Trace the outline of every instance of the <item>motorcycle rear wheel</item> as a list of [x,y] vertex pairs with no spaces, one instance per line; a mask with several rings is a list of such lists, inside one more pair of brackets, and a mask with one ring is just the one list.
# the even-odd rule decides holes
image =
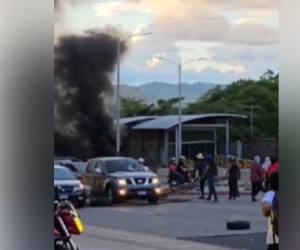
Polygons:
[[64,242],[66,243],[59,244],[59,243],[57,244],[56,242],[54,250],[79,250],[79,247],[74,247],[76,248],[72,247],[72,246],[71,244]]

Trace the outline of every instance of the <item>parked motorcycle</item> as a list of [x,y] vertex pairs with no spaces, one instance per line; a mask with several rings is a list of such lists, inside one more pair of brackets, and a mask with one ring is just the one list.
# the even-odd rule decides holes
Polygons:
[[[64,197],[61,199],[56,195],[54,203],[54,250],[79,250],[71,236],[74,235],[79,235],[84,231],[84,227],[74,207],[71,202]],[[57,192],[54,193],[57,194]]]

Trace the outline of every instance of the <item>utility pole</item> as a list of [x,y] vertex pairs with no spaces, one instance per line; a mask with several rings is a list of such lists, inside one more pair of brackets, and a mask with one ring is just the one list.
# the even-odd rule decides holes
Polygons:
[[156,57],[157,59],[162,60],[168,61],[174,65],[176,66],[178,73],[178,99],[179,97],[178,104],[178,129],[175,130],[176,140],[176,155],[177,161],[182,153],[182,66],[187,64],[191,62],[200,61],[206,60],[206,58],[198,58],[189,60],[183,63],[180,61],[178,62],[174,61],[171,59],[163,57]]
[[182,83],[181,79],[182,69],[182,65],[180,61],[178,64],[178,99],[179,97],[178,104],[178,140],[178,152],[177,154],[179,158],[182,153]]
[[252,141],[253,139],[253,135],[254,135],[253,131],[254,133],[253,128],[253,122],[254,116],[253,118],[254,114],[253,115],[254,111],[254,106],[250,106],[250,137]]
[[121,40],[122,39],[118,38],[117,47],[117,87],[116,92],[117,90],[116,110],[117,114],[116,115],[116,127],[117,125],[116,132],[116,155],[119,156],[120,150],[120,111],[120,52]]
[[124,42],[125,42],[133,37],[140,36],[145,36],[150,35],[153,33],[151,32],[144,32],[142,33],[138,33],[129,35],[128,37],[123,40],[122,41],[120,37],[118,37],[117,44],[117,62],[116,75],[117,73],[116,79],[117,82],[116,87],[116,119],[116,153],[117,157],[120,153],[121,141],[121,133],[120,118],[121,106],[120,83],[120,67],[121,43]]

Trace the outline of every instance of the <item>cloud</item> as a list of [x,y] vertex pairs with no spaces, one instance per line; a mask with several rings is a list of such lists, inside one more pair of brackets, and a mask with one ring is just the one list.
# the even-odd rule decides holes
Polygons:
[[245,66],[243,64],[239,63],[225,62],[226,61],[221,62],[219,61],[209,60],[207,61],[201,64],[201,62],[193,64],[190,64],[184,68],[187,70],[193,70],[197,72],[202,72],[208,69],[212,69],[219,72],[224,74],[229,73],[233,73],[240,74],[245,72],[246,70]]
[[156,55],[154,56],[150,59],[146,61],[147,65],[151,68],[153,68],[160,64],[161,60],[156,57],[160,56],[161,55]]
[[[263,11],[273,11],[278,5],[277,1],[271,0],[263,0],[259,1],[255,0],[250,1],[238,0],[233,1],[203,0],[191,0],[187,1],[177,0],[167,0],[163,1],[153,0],[141,0],[139,1],[132,1],[119,3],[119,7],[130,9],[141,10],[152,14],[154,18],[152,23],[148,27],[155,33],[162,34],[167,39],[175,41],[182,40],[191,41],[193,40],[198,41],[227,42],[239,44],[259,44],[263,45],[276,43],[278,40],[278,29],[270,27],[263,21],[269,14],[264,15]],[[256,12],[251,12],[254,16],[247,15],[236,20],[236,23],[230,23],[225,16],[224,8],[230,11],[235,11],[243,9],[249,9]]]
[[[132,16],[139,14],[149,16],[147,23],[136,23],[136,26],[142,26],[146,30],[152,31],[156,34],[160,35],[161,39],[176,42],[179,40],[192,41],[228,42],[246,44],[271,44],[277,42],[277,30],[268,26],[264,21],[264,15],[276,14],[278,6],[278,1],[272,0],[233,0],[184,0],[130,0],[97,1],[93,0],[81,1],[75,1],[81,4],[70,5],[71,1],[64,1],[77,10],[77,13],[87,12],[88,7],[94,15],[80,14],[79,18],[83,16],[91,21],[84,21],[88,25],[95,25],[99,23],[107,24],[108,20],[115,23],[115,20],[126,14]],[[245,16],[238,17],[234,23],[228,20],[228,15],[243,9],[249,10],[245,14]],[[79,23],[79,19],[70,20],[69,24],[66,28],[75,23]],[[131,28],[133,33],[135,28]],[[82,8],[82,12],[78,10]]]
[[104,2],[96,3],[93,8],[96,12],[97,15],[103,17],[112,17],[122,12],[138,12],[148,14],[153,14],[153,11],[149,8],[142,2],[136,1],[128,1],[124,2],[116,1],[111,1],[109,2]]
[[[145,37],[135,37],[130,43],[131,48],[122,61],[122,79],[140,77],[140,82],[144,82],[143,76],[150,79],[174,74],[174,66],[164,62],[159,64],[159,60],[154,57],[165,52],[165,56],[177,61],[202,56],[207,52],[209,59],[205,64],[192,64],[187,67],[186,77],[191,76],[191,79],[206,76],[213,81],[215,76],[219,80],[223,74],[224,79],[231,79],[243,76],[260,75],[263,70],[274,67],[278,64],[277,50],[273,49],[278,45],[278,25],[272,17],[278,15],[278,0],[162,0],[119,0],[105,1],[87,0],[89,4],[84,1],[73,8],[77,10],[66,17],[70,18],[67,23],[66,29],[78,22],[81,29],[92,26],[104,26],[108,24],[119,25],[130,33],[134,33],[142,31],[153,32],[153,35]],[[196,50],[189,53],[181,53],[189,45],[177,46],[181,42],[187,44],[192,42],[196,43]],[[81,23],[81,18],[85,19]]]
[[249,22],[244,21],[244,22],[237,23],[232,25],[225,39],[225,42],[241,44],[258,45],[274,44],[278,43],[278,30],[267,26],[255,23]]

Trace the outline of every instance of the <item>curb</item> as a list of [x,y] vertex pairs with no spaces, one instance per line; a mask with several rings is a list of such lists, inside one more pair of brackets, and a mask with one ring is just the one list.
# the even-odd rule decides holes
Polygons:
[[[178,192],[174,192],[174,194],[192,195],[198,195],[201,193],[197,192],[179,191]],[[229,195],[229,192],[225,192],[226,191],[222,192],[217,192],[217,195]],[[251,192],[240,192],[240,195],[251,195]],[[203,193],[206,195],[208,195],[208,193]],[[168,193],[171,194],[172,194],[172,192]]]

